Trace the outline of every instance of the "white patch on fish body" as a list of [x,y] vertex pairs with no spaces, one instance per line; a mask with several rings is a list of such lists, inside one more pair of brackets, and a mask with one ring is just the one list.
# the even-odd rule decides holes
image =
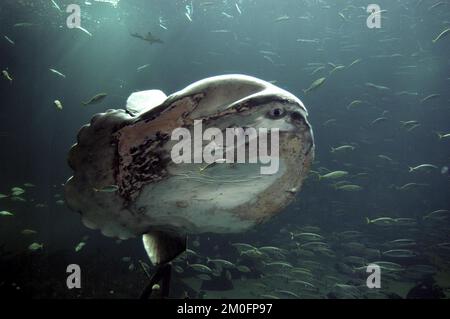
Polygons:
[[158,90],[149,90],[145,91],[135,92],[131,94],[127,101],[126,107],[127,111],[133,114],[138,114],[146,112],[161,104],[165,101],[167,97],[162,91]]
[[[175,177],[154,184],[150,184],[143,189],[136,201],[136,207],[144,207],[150,219],[157,221],[160,227],[167,225],[182,229],[187,233],[199,233],[208,232],[225,233],[242,232],[257,224],[256,220],[243,220],[238,213],[241,206],[257,206],[258,195],[264,191],[286,172],[286,167],[282,164],[277,174],[269,175],[260,175],[259,165],[238,164],[232,168],[221,166],[210,168],[210,177],[205,176],[199,172],[196,164],[185,164],[175,168]],[[227,170],[234,175],[226,177]],[[180,207],[180,202],[185,203],[184,207]],[[188,170],[189,174],[181,173]],[[192,170],[186,167],[193,166]]]

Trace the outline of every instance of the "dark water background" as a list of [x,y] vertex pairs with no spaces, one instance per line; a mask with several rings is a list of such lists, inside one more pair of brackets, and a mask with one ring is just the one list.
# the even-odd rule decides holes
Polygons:
[[[328,183],[310,176],[296,202],[271,222],[247,234],[232,236],[203,235],[200,239],[206,254],[217,244],[222,247],[219,256],[227,260],[227,243],[239,241],[277,246],[278,231],[287,225],[312,225],[320,227],[324,234],[354,229],[366,234],[365,244],[380,249],[384,241],[403,237],[395,229],[370,227],[364,219],[386,216],[415,218],[420,222],[408,237],[417,240],[419,255],[434,254],[440,258],[439,268],[448,272],[449,253],[435,248],[437,244],[448,242],[449,219],[430,225],[422,222],[423,216],[437,209],[450,209],[449,173],[441,173],[441,167],[450,166],[450,139],[439,139],[436,132],[450,133],[449,37],[433,43],[432,39],[450,25],[450,2],[428,9],[438,1],[376,0],[382,10],[382,29],[369,29],[366,25],[368,1],[246,0],[238,1],[242,14],[238,13],[234,1],[212,1],[213,5],[201,6],[205,1],[193,0],[192,23],[185,16],[187,1],[165,1],[121,0],[117,8],[108,4],[94,2],[88,7],[84,1],[57,1],[62,9],[71,2],[81,4],[83,25],[93,36],[65,26],[67,14],[52,8],[50,1],[17,1],[3,0],[0,5],[0,68],[7,69],[13,78],[12,84],[2,77],[0,84],[0,193],[8,194],[11,187],[30,182],[37,186],[27,190],[25,203],[0,199],[0,209],[15,212],[14,218],[0,217],[0,244],[4,243],[7,250],[18,254],[17,263],[32,241],[44,243],[43,257],[60,251],[71,263],[100,256],[98,270],[115,275],[115,268],[104,260],[129,256],[146,259],[139,240],[117,243],[83,227],[78,215],[55,203],[55,194],[62,194],[61,184],[72,174],[65,159],[79,129],[95,114],[111,108],[122,108],[131,92],[149,89],[160,89],[169,94],[205,77],[228,73],[248,74],[270,81],[300,97],[308,109],[316,143],[315,171],[347,170],[353,175],[367,173],[365,177],[352,177],[351,182],[364,188],[358,192],[337,191]],[[149,30],[165,43],[151,45],[130,36],[134,31],[145,35]],[[81,102],[100,92],[108,93],[106,100],[99,105],[83,106]],[[428,173],[408,171],[408,167],[428,163],[440,167]],[[328,78],[321,88],[307,94],[302,91],[322,75]],[[355,150],[341,154],[331,153],[330,148],[345,144],[355,145]],[[38,289],[42,283],[37,279],[32,281],[29,295],[34,297],[47,296]],[[411,182],[429,184],[412,190],[400,191],[395,188]],[[91,236],[80,254],[72,250],[85,234]],[[417,120],[421,125],[409,132],[399,122]],[[333,68],[328,63],[347,66],[357,59],[361,62],[328,75]],[[311,75],[315,67],[307,63],[325,63],[326,70]],[[24,227],[39,231],[33,238],[19,233]],[[349,110],[345,107],[355,99],[369,102]],[[41,271],[44,279],[56,271],[51,265]],[[365,86],[367,82],[389,87],[388,91]],[[65,109],[58,111],[52,104],[55,99],[60,99]],[[67,76],[64,80],[50,72],[49,68],[57,69]],[[399,91],[417,92],[418,96],[398,96]],[[438,98],[420,103],[429,94],[441,94]],[[13,27],[20,22],[34,23],[32,27]],[[377,158],[381,153],[393,159],[392,163]],[[260,50],[276,52],[268,60]],[[297,39],[317,39],[318,43],[297,42]],[[123,296],[135,296],[137,291],[128,292],[123,286]],[[275,22],[277,17],[288,15],[290,20]],[[370,124],[381,116],[388,118],[384,122]],[[16,42],[13,46],[4,39],[5,34]],[[149,63],[149,67],[138,73],[137,67]],[[37,271],[30,263],[25,273]],[[322,124],[330,119],[337,119],[333,125]],[[47,208],[36,208],[35,203],[45,203]],[[102,292],[93,292],[88,296],[104,296]],[[15,280],[19,282],[25,275],[22,271]],[[164,20],[165,30],[159,26],[161,16]],[[223,29],[231,31],[226,33],[210,32]],[[419,264],[431,263],[428,257]],[[222,12],[234,16],[229,19]]]

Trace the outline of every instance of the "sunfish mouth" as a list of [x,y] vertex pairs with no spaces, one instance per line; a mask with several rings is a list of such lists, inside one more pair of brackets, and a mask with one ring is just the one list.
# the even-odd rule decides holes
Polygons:
[[[186,234],[241,232],[267,220],[288,205],[300,189],[314,158],[314,142],[312,129],[307,119],[307,110],[301,101],[290,93],[262,80],[244,75],[224,75],[201,80],[167,97],[163,92],[156,90],[133,93],[128,100],[126,110],[110,110],[94,116],[90,123],[81,129],[69,155],[69,164],[74,173],[65,186],[66,199],[69,206],[80,213],[84,224],[88,227],[101,230],[104,235],[124,239],[144,235],[144,244],[153,263],[167,262],[184,250]],[[206,161],[208,154],[213,157],[213,161]]]

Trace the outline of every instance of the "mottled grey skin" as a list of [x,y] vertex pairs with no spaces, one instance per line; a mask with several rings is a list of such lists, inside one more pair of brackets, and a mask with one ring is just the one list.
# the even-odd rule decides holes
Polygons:
[[[154,232],[178,236],[205,232],[228,233],[245,231],[256,224],[266,221],[292,201],[295,195],[294,190],[299,191],[312,163],[314,155],[314,145],[311,128],[306,118],[308,113],[300,100],[291,94],[265,81],[243,75],[226,75],[199,81],[172,95],[160,103],[138,110],[110,110],[93,117],[90,124],[83,127],[77,137],[77,143],[72,148],[69,155],[69,164],[75,173],[65,185],[66,200],[69,206],[80,213],[84,224],[88,227],[101,230],[104,235],[124,239]],[[204,130],[209,127],[224,129],[232,126],[280,128],[280,168],[278,174],[260,176],[258,166],[247,164],[232,165],[220,164],[201,172],[202,164],[176,164],[171,161],[170,152],[176,141],[171,141],[171,132],[180,126],[192,131],[194,120],[203,119]],[[275,107],[284,108],[286,115],[280,119],[271,119],[267,114]],[[119,190],[114,193],[94,192],[93,187],[98,189],[107,185],[119,185]]]

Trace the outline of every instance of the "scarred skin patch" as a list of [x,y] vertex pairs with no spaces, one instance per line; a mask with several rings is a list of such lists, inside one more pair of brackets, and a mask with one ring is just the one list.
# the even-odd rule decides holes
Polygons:
[[163,150],[163,146],[170,138],[171,132],[176,128],[185,126],[190,121],[186,121],[186,115],[191,113],[197,105],[196,101],[200,96],[182,98],[159,114],[156,114],[154,119],[150,120],[142,120],[130,125],[124,127],[114,134],[114,137],[117,142],[119,161],[117,174],[115,178],[120,188],[120,194],[128,201],[133,201],[138,195],[142,187],[147,184],[159,181],[167,176],[166,166],[169,160],[169,154]]

